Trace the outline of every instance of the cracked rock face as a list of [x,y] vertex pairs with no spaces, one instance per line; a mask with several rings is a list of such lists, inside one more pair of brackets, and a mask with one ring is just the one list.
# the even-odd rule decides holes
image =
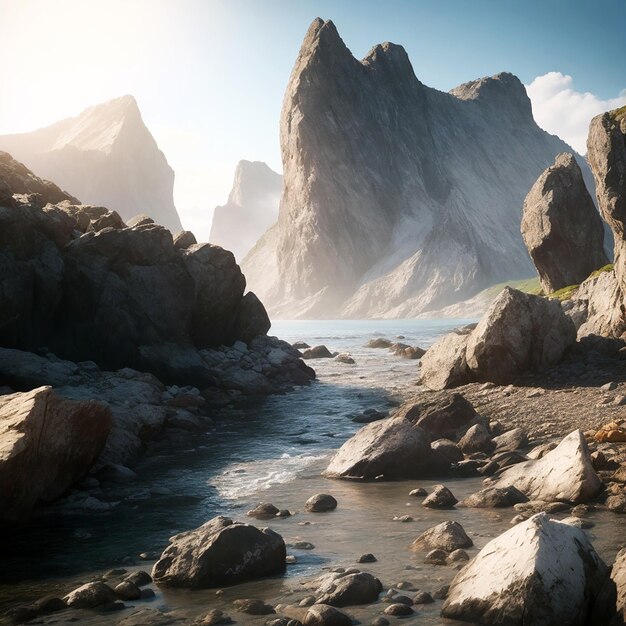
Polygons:
[[307,32],[286,91],[281,118],[281,146],[284,170],[284,184],[277,226],[266,234],[246,259],[243,271],[271,313],[289,317],[409,317],[462,300],[497,281],[530,274],[532,266],[519,232],[520,208],[532,184],[558,153],[571,150],[565,143],[541,130],[533,120],[530,102],[519,79],[507,73],[466,83],[446,94],[423,85],[416,77],[403,47],[390,43],[376,45],[361,62],[353,57],[331,22],[316,19]]
[[544,513],[539,513],[489,542],[480,552],[453,580],[442,610],[442,617],[485,624],[566,624],[577,626],[587,623],[609,570],[597,554],[583,530],[551,519]]
[[572,154],[563,153],[558,155],[554,163],[543,172],[526,197],[524,203],[521,233],[530,255],[537,269],[544,292],[551,293],[564,287],[581,283],[595,270],[606,265],[608,260],[604,250],[604,235],[603,224],[585,184],[579,165]]

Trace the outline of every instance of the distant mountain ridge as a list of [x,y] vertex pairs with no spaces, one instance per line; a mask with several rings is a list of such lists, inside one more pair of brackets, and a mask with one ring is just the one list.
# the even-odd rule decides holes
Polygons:
[[283,176],[273,171],[265,162],[241,160],[236,167],[233,185],[226,205],[215,207],[209,241],[233,252],[238,261],[242,261],[245,256],[269,227],[277,221]]
[[127,95],[89,108],[77,116],[62,120],[50,126],[27,133],[0,136],[0,150],[5,150],[24,163],[39,176],[52,180],[85,203],[104,206],[116,210],[125,221],[139,213],[145,213],[174,233],[183,229],[173,201],[174,172],[143,121],[134,96]]
[[[264,236],[242,263],[252,289],[259,294],[272,314],[279,317],[411,317],[461,301],[498,282],[531,276],[535,273],[519,232],[523,200],[536,179],[561,151],[573,152],[564,142],[540,129],[533,119],[530,101],[519,78],[507,73],[468,82],[446,93],[427,87],[416,78],[404,48],[388,42],[375,46],[361,62],[354,58],[331,22],[316,19],[308,29],[286,91],[281,116],[281,144],[284,178],[278,225]],[[587,179],[592,180],[585,160],[577,157]]]

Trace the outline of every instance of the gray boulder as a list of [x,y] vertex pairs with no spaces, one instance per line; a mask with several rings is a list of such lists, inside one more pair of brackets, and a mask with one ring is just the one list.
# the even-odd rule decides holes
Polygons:
[[469,496],[460,502],[458,506],[474,508],[494,508],[511,507],[518,503],[527,502],[528,498],[520,491],[516,488],[512,486],[506,487],[487,487]]
[[196,529],[176,535],[170,539],[170,543],[153,567],[152,576],[155,582],[164,586],[194,588],[208,588],[231,584],[281,573],[285,570],[286,546],[281,536],[269,529],[261,529],[220,516],[213,519]]
[[427,432],[432,439],[447,438],[457,439],[460,432],[464,432],[476,417],[477,413],[471,403],[462,395],[457,393],[451,394],[438,394],[435,398],[406,403],[399,408],[394,417],[402,416]]
[[316,593],[317,597],[317,603],[338,607],[375,603],[382,589],[382,584],[379,579],[366,572],[354,572],[349,574],[341,573],[333,573],[323,576],[318,580],[319,586]]
[[438,549],[443,550],[449,553],[458,549],[471,547],[473,544],[472,540],[468,537],[463,528],[457,521],[446,521],[428,529],[416,538],[411,545],[411,550],[429,550]]
[[556,157],[555,162],[543,172],[525,198],[521,226],[522,236],[539,275],[544,292],[551,293],[564,287],[581,283],[595,270],[607,264],[608,260],[604,250],[604,233],[602,221],[588,192],[578,163],[572,154],[562,153]]
[[547,502],[562,501],[574,504],[584,503],[596,496],[602,487],[602,483],[594,469],[586,441],[581,430],[576,430],[565,437],[558,446],[537,460],[533,459],[519,463],[507,469],[495,479],[495,486],[502,487],[513,486],[532,500],[542,500]]
[[589,623],[595,609],[594,605],[609,570],[597,554],[583,530],[551,519],[545,513],[539,513],[489,542],[470,563],[459,572],[452,582],[442,609],[442,616],[449,619],[485,624],[511,625],[538,624],[564,624],[579,626]]
[[102,582],[97,581],[85,584],[70,592],[64,599],[66,605],[72,608],[79,609],[85,608],[88,609],[95,608],[107,604],[116,600],[116,595],[112,588]]
[[436,451],[432,450],[428,433],[404,417],[399,416],[366,425],[347,441],[342,446],[331,460],[324,474],[332,478],[356,478],[369,481],[381,476],[386,479],[417,478],[444,471],[451,463]]
[[308,609],[303,622],[305,626],[352,626],[352,620],[346,614],[331,606],[322,604],[315,604]]
[[433,390],[441,390],[465,384],[471,380],[471,374],[467,365],[466,354],[466,346],[471,329],[463,328],[452,332],[438,339],[426,352],[422,357],[420,363],[420,382]]

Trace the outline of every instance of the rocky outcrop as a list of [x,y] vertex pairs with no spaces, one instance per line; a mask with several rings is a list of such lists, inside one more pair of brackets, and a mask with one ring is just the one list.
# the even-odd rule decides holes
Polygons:
[[48,127],[27,133],[0,136],[0,150],[5,150],[41,176],[54,181],[88,203],[108,207],[118,212],[123,219],[128,219],[139,213],[147,213],[158,223],[175,232],[183,230],[173,199],[174,173],[143,121],[135,99],[131,96],[124,96],[89,108],[76,117],[65,119]]
[[526,371],[546,369],[557,364],[565,352],[576,340],[576,329],[570,318],[565,315],[558,301],[528,294],[506,287],[494,301],[477,326],[467,334],[452,334],[434,344],[421,359],[420,376],[421,383],[435,390],[459,385],[475,380],[507,384]]
[[111,413],[107,407],[95,401],[79,402],[62,398],[49,387],[41,387],[25,393],[17,393],[0,396],[0,522],[14,522],[26,519],[37,504],[50,502],[62,495],[69,487],[84,476],[93,465],[104,446],[111,428]]
[[584,182],[580,167],[572,154],[562,153],[557,156],[555,162],[543,172],[531,189],[524,202],[521,233],[529,253],[538,272],[541,284],[545,293],[550,293],[570,285],[578,285],[594,271],[608,263],[604,248],[604,231],[602,222]]
[[496,479],[495,486],[502,487],[513,486],[532,500],[542,500],[547,502],[560,501],[577,504],[586,502],[598,494],[602,486],[602,482],[594,470],[587,444],[581,431],[574,431],[564,438],[558,446],[541,458],[520,463],[506,470]]
[[[199,244],[177,249],[169,231],[149,220],[140,220],[136,226],[127,227],[115,213],[102,208],[81,205],[55,188],[48,197],[41,194],[48,187],[17,162],[4,158],[0,181],[9,192],[13,181],[24,195],[7,196],[0,213],[0,345],[28,350],[46,346],[60,356],[75,361],[91,360],[110,370],[128,366],[153,373],[163,380],[206,387],[213,381],[199,351],[242,341],[247,343],[267,333],[271,325],[263,305],[253,293],[244,294],[246,282],[231,252],[209,244]],[[65,199],[55,205],[47,201]]]
[[220,516],[213,519],[196,529],[176,535],[170,539],[170,543],[153,567],[152,576],[155,582],[163,586],[194,588],[207,588],[239,583],[244,581],[280,573],[285,570],[286,547],[283,539],[271,529],[261,529]]
[[582,626],[591,620],[595,602],[609,570],[597,554],[583,530],[551,519],[542,512],[521,523],[488,543],[472,561],[458,573],[451,585],[442,610],[442,617],[475,623],[523,625],[530,624],[568,624],[574,626]]
[[153,375],[126,367],[112,372],[100,370],[94,362],[75,363],[58,358],[50,353],[44,356],[24,351],[0,348],[0,386],[5,385],[18,389],[28,389],[42,385],[53,385],[57,393],[66,398],[86,402],[94,398],[107,403],[113,419],[111,430],[95,465],[96,469],[107,464],[127,464],[136,459],[150,441],[161,434],[164,429],[178,426],[188,430],[198,430],[212,422],[206,413],[214,414],[216,408],[231,403],[234,396],[264,395],[279,392],[291,385],[307,383],[315,373],[301,361],[297,352],[287,343],[271,337],[259,336],[248,344],[237,342],[231,347],[222,346],[214,350],[200,350],[199,354],[205,370],[212,381],[210,388],[202,389],[188,385],[165,385]]
[[465,299],[491,284],[529,275],[533,269],[519,233],[519,210],[532,183],[559,153],[571,150],[565,143],[541,130],[533,119],[530,101],[520,80],[507,73],[466,83],[446,94],[426,86],[417,79],[404,48],[388,42],[375,46],[361,62],[355,59],[342,40],[332,22],[315,19],[306,34],[285,94],[281,118],[281,148],[285,181],[277,226],[244,262],[244,271],[271,312],[286,317],[409,317]]
[[473,543],[459,523],[454,521],[445,521],[438,525],[428,529],[418,536],[411,545],[411,550],[427,550],[438,549],[450,552],[459,549],[472,547]]
[[240,263],[261,237],[277,221],[282,184],[282,176],[273,171],[264,162],[242,160],[237,165],[232,189],[229,195],[227,204],[215,208],[209,238],[209,242],[222,247],[232,252]]

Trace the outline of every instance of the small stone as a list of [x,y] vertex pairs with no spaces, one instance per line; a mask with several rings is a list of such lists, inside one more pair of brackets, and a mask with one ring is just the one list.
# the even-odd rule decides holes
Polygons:
[[449,585],[445,585],[435,590],[432,595],[433,599],[444,599],[447,597],[449,589]]
[[449,489],[443,485],[436,485],[434,488],[432,493],[423,500],[422,505],[429,508],[443,509],[444,508],[453,508],[458,501]]
[[400,516],[394,516],[392,521],[398,521],[403,523],[407,523],[415,521],[414,520],[414,518],[408,515],[404,515]]
[[443,565],[446,563],[448,555],[444,550],[439,549],[435,549],[428,552],[424,560],[425,563],[437,565]]
[[300,601],[298,605],[301,607],[307,607],[311,606],[315,603],[316,599],[316,597],[311,595],[304,598]]
[[127,575],[124,580],[132,583],[139,587],[141,587],[150,584],[152,581],[152,577],[146,572],[142,570],[138,570]]
[[465,550],[462,549],[458,549],[451,552],[447,557],[447,561],[451,563],[461,561],[465,561],[469,560],[469,556]]
[[371,553],[367,553],[362,555],[357,559],[357,563],[369,563],[376,562],[377,558]]
[[429,604],[434,602],[433,598],[428,592],[422,591],[418,591],[414,597],[413,601],[415,605],[422,604]]
[[304,626],[352,626],[352,620],[343,612],[331,606],[322,604],[317,604],[310,607],[304,619]]
[[247,512],[247,516],[256,518],[257,519],[270,519],[277,516],[280,511],[277,507],[270,503],[259,503],[255,508]]
[[389,626],[390,622],[382,616],[377,616],[379,617],[374,618],[371,623],[371,626]]
[[305,510],[309,512],[326,512],[334,510],[338,505],[337,501],[333,496],[326,494],[316,494],[307,500],[304,506]]
[[287,555],[285,561],[286,563],[290,565],[298,563],[297,562],[297,558],[293,555]]
[[413,600],[409,597],[404,595],[395,595],[393,598],[393,603],[399,603],[404,604],[408,606],[412,606],[414,604]]
[[311,543],[306,541],[300,541],[292,544],[289,544],[292,548],[300,550],[311,550],[315,549],[315,545]]
[[384,611],[385,614],[399,617],[404,616],[413,615],[414,611],[411,607],[401,603],[396,603],[388,606]]
[[124,581],[115,586],[114,589],[115,593],[124,600],[135,600],[141,598],[141,592],[138,586],[133,583],[129,581]]
[[423,488],[416,488],[409,492],[409,496],[414,497],[423,497],[427,496],[427,491]]
[[618,384],[612,381],[601,386],[600,389],[603,391],[612,391],[616,389]]
[[243,613],[256,616],[265,615],[276,613],[274,607],[265,603],[264,601],[257,599],[238,599],[233,603],[237,611]]
[[195,624],[206,626],[213,626],[224,625],[233,623],[231,618],[223,613],[221,610],[213,609],[204,615],[198,618],[195,622]]

